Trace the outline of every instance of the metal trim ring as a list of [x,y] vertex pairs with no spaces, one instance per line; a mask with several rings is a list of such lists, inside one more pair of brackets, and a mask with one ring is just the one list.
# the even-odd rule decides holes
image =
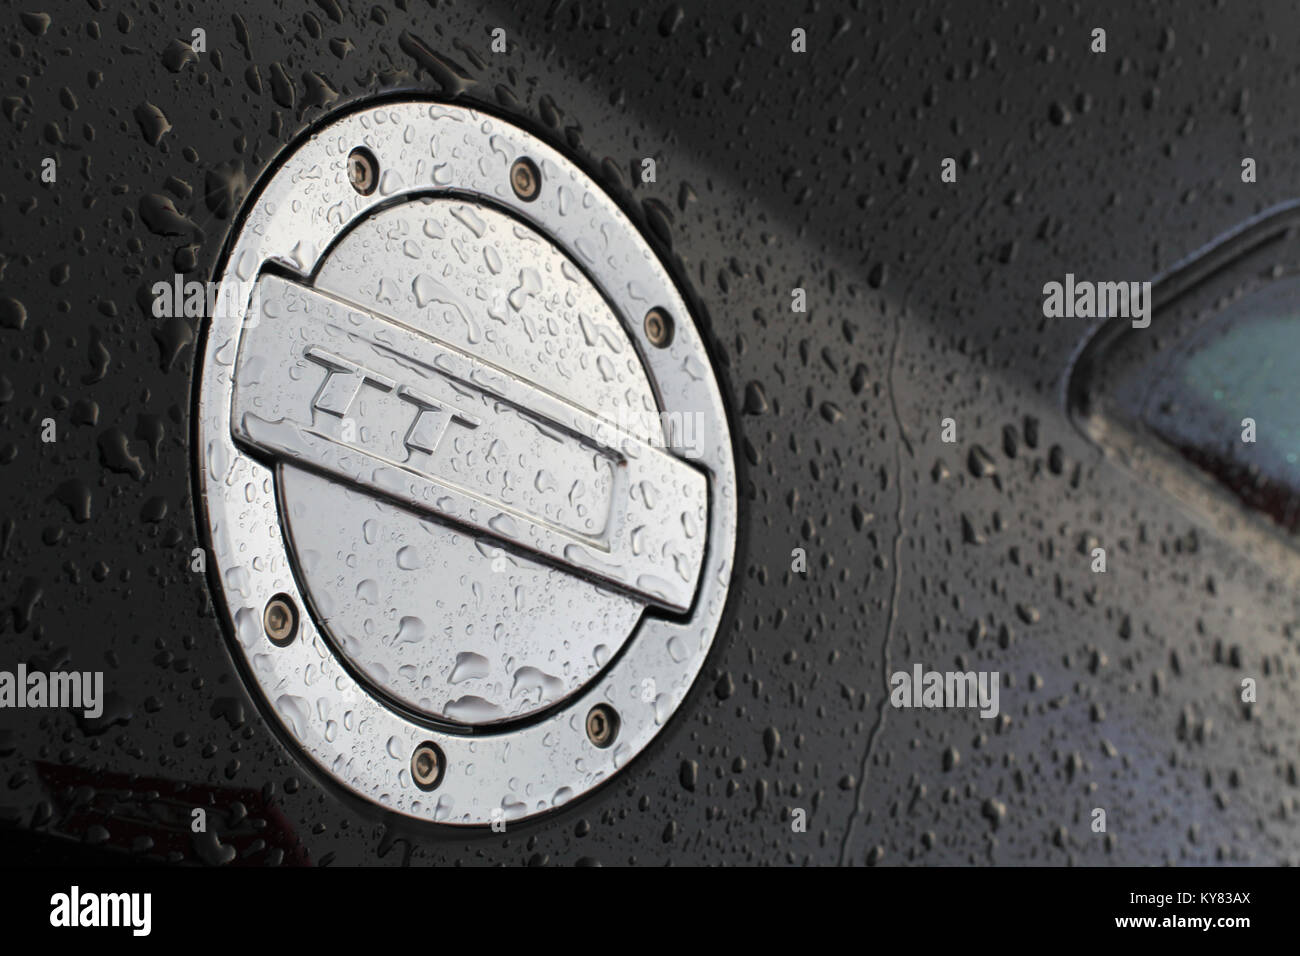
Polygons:
[[[424,821],[470,826],[528,817],[560,806],[604,782],[648,745],[681,703],[702,667],[720,622],[732,573],[737,517],[737,490],[730,435],[721,396],[702,339],[667,271],[620,208],[572,162],[527,132],[481,112],[424,100],[367,107],[332,121],[296,147],[245,205],[246,216],[219,270],[221,279],[199,366],[197,440],[199,505],[210,535],[213,581],[228,614],[233,647],[284,731],[323,772],[353,793],[392,812]],[[362,217],[391,202],[440,194],[468,197],[503,209],[541,232],[579,264],[608,301],[637,348],[663,411],[699,414],[701,442],[693,464],[709,475],[708,536],[695,604],[685,618],[646,614],[620,654],[597,677],[539,720],[466,734],[418,721],[385,703],[354,678],[306,612],[300,613],[294,640],[272,644],[263,629],[263,609],[277,595],[306,610],[281,524],[273,470],[235,445],[231,431],[232,376],[253,283],[267,267],[310,277],[336,239]],[[349,181],[348,158],[358,145],[367,148],[379,164],[379,185],[364,195]],[[412,754],[431,744],[442,753],[441,782],[427,791],[411,777]],[[650,343],[642,318],[655,307],[675,317],[674,335],[666,346]],[[511,185],[511,165],[523,157],[535,164],[541,179],[538,191],[522,199]],[[612,742],[592,742],[587,720],[594,707],[617,716],[617,735]]]

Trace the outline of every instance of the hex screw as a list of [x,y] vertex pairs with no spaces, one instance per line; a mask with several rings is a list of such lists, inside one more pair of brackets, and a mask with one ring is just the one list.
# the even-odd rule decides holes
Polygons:
[[592,744],[602,749],[610,746],[616,738],[619,727],[619,719],[616,711],[608,705],[602,703],[594,706],[589,712],[586,719],[586,728],[587,734]]
[[445,760],[439,747],[432,742],[426,741],[416,747],[411,760],[411,773],[416,786],[422,790],[429,791],[435,789],[441,782],[445,767]]
[[291,643],[296,635],[298,620],[297,610],[292,598],[282,593],[272,597],[265,606],[263,617],[264,630],[268,638],[274,643],[281,646]]
[[365,196],[373,193],[378,183],[379,164],[373,153],[365,147],[357,147],[348,155],[347,168],[349,181],[358,194]]
[[510,175],[510,181],[513,189],[518,198],[526,202],[530,202],[536,199],[540,191],[541,181],[540,171],[534,162],[526,157],[521,157],[512,164]]
[[647,338],[651,344],[658,348],[665,348],[672,342],[674,328],[673,320],[667,311],[659,307],[655,307],[648,311],[644,320],[644,327]]

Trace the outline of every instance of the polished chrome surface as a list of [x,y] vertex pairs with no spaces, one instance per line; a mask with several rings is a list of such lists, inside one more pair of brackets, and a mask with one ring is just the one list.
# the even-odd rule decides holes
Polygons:
[[[410,101],[349,114],[302,143],[255,195],[228,257],[202,363],[200,399],[201,486],[221,595],[247,669],[287,734],[326,773],[357,794],[407,816],[455,824],[483,824],[544,812],[599,784],[645,746],[677,708],[704,661],[720,620],[731,570],[737,508],[731,444],[718,388],[688,309],[644,240],[603,192],[559,154],[519,129],[462,108]],[[303,607],[294,641],[275,646],[262,628],[262,608],[277,593]],[[381,175],[373,194],[358,194],[348,176],[348,155],[359,146],[373,154]],[[647,341],[643,318],[654,307],[675,316],[674,338],[662,349]],[[531,198],[517,196],[509,172],[520,156],[536,164],[541,185]],[[437,787],[411,777],[412,760],[428,745],[441,753]],[[596,706],[611,716],[612,739],[591,740],[587,718]],[[687,432],[660,426],[666,420],[699,423]]]
[[705,525],[706,493],[704,478],[685,462],[605,423],[580,407],[395,321],[275,276],[260,279],[250,312],[255,322],[239,348],[231,426],[237,439],[254,449],[327,474],[360,490],[387,498],[419,515],[444,518],[561,564],[673,611],[688,610],[703,553],[703,539],[683,529]]

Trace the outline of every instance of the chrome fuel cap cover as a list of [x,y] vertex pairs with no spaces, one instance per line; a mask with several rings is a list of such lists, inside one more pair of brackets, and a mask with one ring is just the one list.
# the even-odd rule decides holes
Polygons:
[[[246,672],[285,731],[319,768],[346,788],[397,813],[448,824],[481,825],[545,812],[600,784],[647,744],[677,708],[703,664],[721,618],[731,571],[736,523],[735,467],[720,393],[700,336],[664,267],[616,205],[572,163],[528,133],[482,113],[440,104],[405,101],[337,118],[295,148],[252,198],[225,259],[200,367],[198,472],[216,582]],[[294,625],[272,633],[265,618],[271,604]]]

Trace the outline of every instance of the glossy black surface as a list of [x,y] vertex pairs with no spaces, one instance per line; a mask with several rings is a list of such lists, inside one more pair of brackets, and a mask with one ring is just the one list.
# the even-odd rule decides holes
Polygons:
[[[1071,423],[1064,396],[1071,363],[1099,322],[1042,317],[1042,285],[1070,272],[1095,279],[1146,280],[1260,210],[1293,196],[1300,173],[1294,55],[1300,29],[1290,4],[856,4],[334,3],[99,4],[71,0],[44,7],[49,24],[12,8],[1,15],[6,178],[0,188],[0,603],[0,662],[105,670],[111,704],[95,723],[59,711],[0,713],[0,818],[60,860],[73,840],[114,856],[132,851],[193,862],[428,863],[1275,863],[1300,860],[1295,563],[1266,560],[1102,455]],[[152,317],[148,289],[178,271],[208,279],[244,193],[290,140],[337,107],[410,89],[485,107],[532,128],[595,172],[670,259],[708,334],[733,414],[743,497],[736,581],[713,661],[667,732],[609,786],[552,818],[496,834],[449,834],[394,824],[318,782],[270,729],[242,685],[191,550],[200,544],[192,498],[191,407],[197,321]],[[1002,716],[890,708],[887,675],[919,661],[929,668],[999,670]],[[215,807],[209,836],[176,835],[172,802]],[[191,58],[176,45],[205,27],[208,51]],[[1259,704],[1239,702],[1241,678],[1258,679]],[[1089,52],[1092,27],[1108,29],[1108,53]],[[791,28],[807,29],[809,54],[790,52]],[[657,183],[636,178],[643,156],[657,159]],[[44,156],[58,159],[58,183],[39,181]],[[807,289],[808,313],[790,313],[792,288]],[[1240,181],[1244,156],[1258,159],[1259,182]],[[1088,569],[1095,546],[1107,548],[1107,574]],[[939,181],[943,158],[957,158],[958,182]],[[790,572],[792,548],[807,549],[807,573]],[[1094,807],[1107,809],[1108,833],[1090,831]],[[489,51],[493,28],[507,30],[508,52]],[[40,422],[55,419],[59,441],[41,444]],[[958,442],[939,441],[944,417],[956,419]],[[808,811],[808,832],[792,832],[791,809]]]

